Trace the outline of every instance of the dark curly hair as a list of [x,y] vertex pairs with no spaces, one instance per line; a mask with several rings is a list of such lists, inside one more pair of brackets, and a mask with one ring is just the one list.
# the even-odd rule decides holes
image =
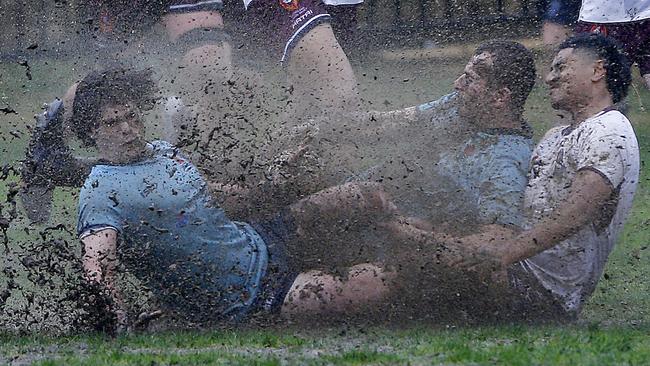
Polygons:
[[570,48],[584,50],[590,52],[603,61],[606,72],[606,78],[607,88],[612,95],[613,102],[617,103],[626,97],[631,80],[630,62],[620,46],[616,41],[608,37],[598,34],[580,34],[566,40],[559,45],[558,50]]
[[500,87],[505,87],[510,90],[512,98],[512,107],[517,109],[520,113],[523,110],[525,103],[535,83],[536,75],[536,69],[533,54],[526,47],[519,43],[513,41],[503,40],[492,40],[479,45],[475,53],[476,56],[486,52],[491,55],[493,66],[488,77],[493,86]]
[[87,146],[95,146],[95,142],[89,134],[99,126],[102,109],[107,106],[111,105],[132,103],[143,109],[150,109],[155,102],[156,86],[152,78],[152,71],[148,69],[140,71],[132,70],[120,67],[114,67],[101,71],[93,71],[78,83],[73,104],[73,112],[71,126],[77,137]]

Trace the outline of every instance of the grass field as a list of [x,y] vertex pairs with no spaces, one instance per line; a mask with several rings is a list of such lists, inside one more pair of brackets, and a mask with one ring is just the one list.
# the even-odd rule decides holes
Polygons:
[[[384,328],[342,326],[308,330],[295,327],[255,330],[224,330],[134,335],[112,339],[96,335],[67,336],[63,337],[0,335],[0,364],[93,365],[135,364],[139,365],[184,364],[410,364],[617,365],[650,365],[650,217],[650,139],[650,93],[642,87],[637,76],[629,97],[630,118],[634,124],[641,147],[642,173],[633,211],[625,230],[609,260],[605,273],[577,324],[572,326],[512,326],[467,328],[410,326],[396,329]],[[9,106],[18,112],[4,115],[0,127],[0,148],[4,164],[13,164],[21,158],[28,134],[26,127],[41,103],[63,93],[67,86],[86,71],[84,64],[59,61],[38,61],[31,64],[32,80],[27,80],[24,67],[17,64],[0,64],[0,109]],[[364,99],[378,109],[393,109],[433,99],[451,90],[450,85],[464,65],[464,60],[401,62],[384,63],[371,57],[357,66]],[[21,268],[19,261],[26,253],[33,255],[33,244],[39,242],[46,227],[61,224],[70,232],[74,231],[76,209],[75,190],[56,191],[52,220],[44,226],[28,226],[21,215],[9,230],[10,250],[1,256],[0,269]],[[35,331],[65,330],[66,310],[57,307],[63,295],[57,292],[60,280],[35,290],[39,315],[28,319],[16,318],[8,311],[0,315],[0,329]],[[546,91],[540,79],[527,105],[527,115],[539,137],[556,120],[546,98]],[[70,251],[79,252],[73,235],[63,229],[46,232],[47,237],[66,240]],[[0,204],[5,215],[10,206],[4,201],[8,185],[18,179],[11,175],[0,186]],[[4,307],[18,309],[29,303],[25,297],[11,295]],[[7,288],[7,279],[0,273],[0,293]],[[547,67],[540,58],[539,66],[542,74]],[[52,315],[43,316],[46,308]]]
[[328,328],[308,331],[291,329],[164,333],[152,335],[135,335],[113,339],[97,336],[53,338],[38,337],[2,339],[0,362],[18,364],[59,365],[275,365],[288,364],[339,365],[379,365],[400,364],[423,365],[644,365],[650,363],[650,340],[646,328],[622,327],[600,327],[593,325],[585,327],[527,327],[507,326],[495,328],[474,328],[452,329],[439,328],[375,329]]

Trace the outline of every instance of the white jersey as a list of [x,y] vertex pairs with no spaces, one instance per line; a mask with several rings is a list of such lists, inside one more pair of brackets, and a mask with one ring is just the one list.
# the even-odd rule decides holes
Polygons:
[[571,184],[580,170],[589,169],[598,173],[609,181],[616,195],[609,210],[605,210],[597,220],[583,227],[571,237],[535,256],[521,262],[524,268],[535,276],[564,306],[568,312],[579,312],[584,301],[591,295],[602,273],[608,257],[624,224],[631,207],[639,176],[639,151],[636,136],[628,119],[618,111],[612,110],[602,112],[586,120],[571,130],[571,126],[560,126],[549,131],[533,152],[528,186],[525,193],[524,206],[529,228],[568,199]]
[[579,21],[594,23],[618,23],[636,21],[650,18],[650,0],[583,0],[579,17]]
[[[357,5],[363,3],[364,0],[322,0],[322,2],[326,5],[334,6],[347,5]],[[247,10],[250,4],[253,0],[243,0],[245,9],[246,8]]]
[[327,5],[337,6],[342,5],[355,5],[363,3],[363,0],[323,0],[323,3]]

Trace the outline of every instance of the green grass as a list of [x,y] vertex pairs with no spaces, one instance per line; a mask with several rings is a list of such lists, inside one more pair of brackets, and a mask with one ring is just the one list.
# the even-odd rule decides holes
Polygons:
[[[650,239],[650,116],[645,108],[650,108],[650,93],[642,87],[636,77],[636,88],[629,93],[630,113],[640,143],[642,164],[641,178],[632,213],[617,246],[611,255],[605,272],[592,298],[588,301],[578,324],[574,326],[448,328],[444,327],[395,329],[376,328],[352,329],[342,327],[311,330],[298,329],[191,332],[138,335],[115,339],[94,335],[60,337],[0,335],[0,363],[56,365],[77,365],[246,364],[274,365],[279,364],[370,364],[585,365],[637,365],[650,364]],[[0,64],[0,107],[11,105],[20,115],[4,115],[0,130],[0,149],[5,163],[14,164],[23,154],[29,124],[40,103],[62,93],[82,72],[62,62],[32,64],[33,81],[25,81],[23,69],[16,65]],[[369,60],[359,74],[364,99],[378,109],[393,109],[426,101],[450,91],[450,84],[463,67],[464,60],[384,64]],[[74,231],[76,208],[75,190],[57,189],[52,220],[44,226],[28,226],[23,216],[15,222],[9,232],[13,254],[0,256],[0,269],[16,265],[16,261],[32,244],[41,242],[39,233],[47,226],[63,223],[70,231]],[[527,116],[535,128],[537,138],[554,123],[555,115],[550,107],[540,78],[527,106]],[[36,296],[51,301],[48,305],[54,314],[51,318],[35,317],[33,325],[22,330],[39,331],[56,330],[58,324],[66,321],[65,310],[57,304],[56,289],[43,288]],[[49,233],[50,237],[68,240],[74,251],[79,250],[72,234],[57,231]],[[8,207],[4,202],[8,183],[18,181],[11,177],[0,185],[0,202],[5,214]],[[22,319],[12,319],[5,314],[0,319],[1,324],[25,325]],[[24,306],[24,299],[12,299],[11,307]],[[0,273],[0,292],[6,287],[6,279]],[[9,131],[19,131],[17,138]]]
[[536,327],[504,326],[454,329],[433,328],[381,329],[377,328],[349,329],[343,334],[340,329],[324,329],[309,331],[286,328],[278,330],[255,330],[167,333],[152,335],[137,335],[112,339],[99,336],[6,338],[0,348],[0,360],[29,361],[41,365],[199,365],[203,364],[268,365],[292,364],[336,365],[444,364],[487,365],[643,365],[650,362],[650,340],[647,327],[629,328],[588,326],[578,327]]

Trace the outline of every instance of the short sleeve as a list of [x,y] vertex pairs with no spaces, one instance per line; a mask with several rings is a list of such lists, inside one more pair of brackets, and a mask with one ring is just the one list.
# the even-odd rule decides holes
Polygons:
[[587,136],[581,144],[582,148],[578,152],[578,156],[575,157],[576,165],[578,171],[588,169],[595,171],[601,175],[609,181],[613,188],[619,187],[624,180],[625,168],[625,160],[624,156],[627,136],[621,134],[613,133],[605,130],[604,126],[600,126]]
[[497,224],[520,227],[523,223],[522,209],[523,197],[527,182],[528,164],[532,148],[529,144],[511,141],[509,148],[498,147],[494,150],[499,151],[482,171],[484,175],[481,179],[481,184],[479,188],[479,199],[478,203],[481,221],[486,224]]
[[114,202],[115,198],[109,187],[105,187],[106,180],[101,180],[94,171],[87,179],[80,193],[79,198],[77,233],[80,238],[84,237],[93,231],[97,231],[105,229],[113,229],[120,233],[122,232],[123,226],[117,206]]

